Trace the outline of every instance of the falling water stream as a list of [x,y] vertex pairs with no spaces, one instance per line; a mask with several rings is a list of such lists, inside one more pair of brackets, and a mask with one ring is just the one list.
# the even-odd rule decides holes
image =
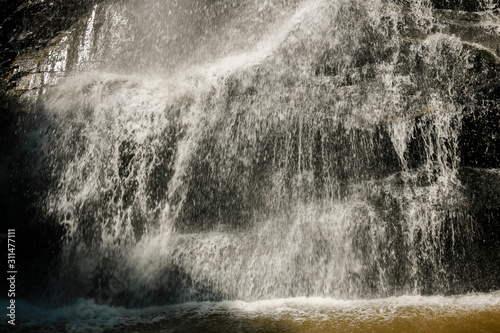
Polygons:
[[[65,75],[43,78],[52,84],[29,96],[37,102],[38,120],[33,130],[40,172],[50,179],[37,203],[47,222],[62,226],[61,253],[43,298],[53,309],[26,306],[31,313],[22,319],[27,326],[56,324],[69,331],[113,330],[168,331],[168,327],[219,330],[228,325],[236,329],[283,331],[388,331],[447,331],[459,328],[500,330],[500,296],[483,285],[498,280],[498,268],[484,268],[475,253],[482,228],[470,213],[471,204],[460,175],[460,138],[463,117],[475,102],[475,94],[463,83],[481,79],[481,73],[472,74],[477,50],[491,52],[447,32],[426,1],[344,0],[290,1],[120,1],[99,2],[69,31],[47,61]],[[498,30],[496,21],[487,21],[487,2],[484,20]]]

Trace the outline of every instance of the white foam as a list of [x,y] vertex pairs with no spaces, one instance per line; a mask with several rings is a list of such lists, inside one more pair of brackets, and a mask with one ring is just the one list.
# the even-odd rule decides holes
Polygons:
[[278,319],[284,316],[295,321],[310,320],[319,321],[330,320],[339,316],[354,316],[359,320],[369,320],[373,318],[380,320],[391,320],[407,309],[411,309],[411,313],[423,313],[427,311],[432,311],[452,315],[457,315],[461,313],[494,310],[500,310],[500,290],[490,293],[461,295],[457,296],[421,296],[417,295],[368,300],[367,299],[353,300],[314,297],[310,298],[304,297],[246,302],[237,300],[217,302],[194,302],[175,305],[146,307],[138,309],[130,309],[97,304],[91,299],[87,300],[81,299],[70,305],[52,309],[39,308],[22,301],[18,301],[19,315],[18,320],[26,326],[37,326],[64,325],[68,332],[101,331],[118,326],[123,327],[141,324],[150,324],[170,319],[181,318],[189,320],[200,320],[210,315],[225,314],[234,317],[252,318],[259,317],[266,317]]

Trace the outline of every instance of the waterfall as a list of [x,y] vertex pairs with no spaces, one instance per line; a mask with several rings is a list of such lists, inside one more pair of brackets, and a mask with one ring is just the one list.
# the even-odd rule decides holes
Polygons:
[[[33,74],[28,98],[36,102],[36,119],[29,125],[36,142],[34,163],[45,182],[35,204],[44,221],[61,229],[61,251],[47,290],[62,300],[89,296],[98,302],[132,306],[196,301],[241,300],[248,301],[305,296],[353,299],[408,295],[460,293],[481,290],[496,278],[481,261],[480,240],[487,227],[475,217],[462,158],[463,124],[478,108],[476,91],[472,87],[489,71],[483,60],[500,61],[493,50],[452,33],[446,19],[440,19],[429,1],[343,0],[299,1],[153,1],[100,1],[53,46],[50,55],[38,66],[52,68],[41,91],[33,91],[37,76]],[[494,3],[485,1],[486,14],[494,9]]]

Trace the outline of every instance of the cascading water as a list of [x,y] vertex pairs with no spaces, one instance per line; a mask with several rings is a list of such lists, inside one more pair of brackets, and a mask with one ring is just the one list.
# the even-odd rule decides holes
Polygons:
[[[247,3],[223,1],[113,1],[96,4],[70,33],[71,44],[50,56],[67,76],[36,97],[39,119],[30,125],[36,138],[37,165],[47,181],[36,205],[45,222],[63,226],[60,256],[46,292],[57,302],[85,297],[107,304],[133,306],[202,301],[240,300],[245,301],[297,297],[332,297],[338,299],[363,299],[405,295],[448,294],[490,290],[500,287],[500,281],[491,267],[500,261],[476,262],[485,258],[479,248],[485,226],[477,221],[462,173],[461,147],[464,119],[478,108],[477,94],[471,87],[489,72],[481,67],[481,56],[500,61],[492,51],[451,34],[425,1],[265,1]],[[490,12],[492,3],[483,4]]]

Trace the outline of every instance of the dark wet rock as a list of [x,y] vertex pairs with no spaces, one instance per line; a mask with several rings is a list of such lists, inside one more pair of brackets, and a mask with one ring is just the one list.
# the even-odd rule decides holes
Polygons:
[[[395,258],[386,257],[393,263],[388,270],[388,278],[398,287],[410,281],[411,267],[417,265],[420,272],[425,272],[418,283],[420,290],[423,294],[432,294],[437,291],[447,294],[455,294],[470,291],[486,292],[498,289],[500,282],[498,271],[500,264],[500,242],[498,235],[500,216],[500,172],[496,169],[461,168],[459,174],[460,184],[448,184],[449,188],[441,188],[437,197],[430,194],[436,189],[435,184],[418,182],[419,177],[413,173],[398,173],[386,178],[351,186],[352,197],[366,200],[374,210],[379,220],[383,221],[386,234],[385,253],[399,253]],[[435,222],[432,217],[439,217],[439,228],[433,232],[439,249],[425,246],[425,229],[421,225],[414,229],[408,226],[417,215],[409,212],[420,206],[428,209],[427,223],[431,224]],[[446,264],[445,270],[441,270],[434,265],[436,258]],[[415,247],[412,241],[420,245]]]
[[431,0],[434,7],[440,9],[448,9],[460,11],[464,11],[473,12],[497,8],[499,4],[499,0],[492,0],[490,3],[491,7],[490,8],[486,5],[486,1],[480,0]]
[[[45,47],[58,33],[69,28],[76,22],[96,3],[100,2],[100,0],[68,1],[61,0],[51,1],[45,1],[10,0],[2,2],[2,9],[0,13],[0,62],[1,78],[4,79],[5,72],[9,67],[16,56],[35,50],[39,50]],[[2,82],[0,88],[6,83]]]
[[15,98],[6,94],[2,90],[0,93],[0,153],[10,149],[15,136],[15,126],[20,114],[22,112],[22,108],[18,100]]
[[466,102],[463,112],[460,136],[459,135],[461,163],[464,166],[487,168],[496,168],[500,167],[500,79],[500,59],[494,54],[485,50],[478,50],[473,58],[473,65],[470,72],[469,89],[474,91],[474,98]]
[[457,37],[466,42],[479,44],[490,50],[496,50],[498,47],[498,35],[492,27],[487,25],[482,24],[488,16],[484,13],[471,13],[449,10],[435,10],[435,17],[444,27],[443,32]]
[[[474,212],[487,212],[500,211],[500,169],[488,168],[462,168],[460,172],[460,178],[465,187],[465,191],[471,202],[470,209]],[[494,223],[500,223],[500,220]]]
[[[458,134],[458,147],[461,165],[465,166],[489,168],[496,168],[500,166],[500,74],[500,59],[492,50],[467,43],[463,43],[462,50],[468,57],[467,62],[461,63],[450,61],[446,63],[446,69],[438,72],[429,64],[422,59],[419,53],[403,58],[406,68],[412,68],[411,74],[419,81],[417,85],[418,91],[410,87],[408,94],[423,94],[430,95],[438,91],[446,91],[450,86],[456,111],[440,109],[433,106],[421,105],[415,112],[413,132],[408,142],[405,158],[410,168],[418,168],[430,158],[435,160],[437,155],[426,156],[426,150],[429,145],[436,147],[440,146],[445,150],[455,149],[452,140],[439,138],[439,120],[436,124],[436,113],[459,112],[460,115],[449,124]],[[443,50],[442,58],[446,59],[449,55]],[[454,161],[446,160],[447,164]],[[425,75],[415,75],[421,72]],[[454,83],[450,85],[452,79]]]
[[[495,9],[499,6],[499,0],[493,0],[489,2],[489,6],[485,4],[488,2],[481,0],[429,0],[432,6],[437,9],[445,9],[457,11],[475,12],[480,11]],[[409,5],[412,3],[411,0],[394,0],[394,2],[400,4],[405,5]]]
[[462,120],[462,130],[460,135],[461,145],[461,164],[465,166],[485,168],[496,168],[500,167],[500,135],[499,131],[500,125],[500,109],[498,103],[493,100],[483,104],[477,111],[465,113]]
[[468,201],[470,202],[470,208],[469,212],[471,221],[474,221],[477,228],[475,231],[475,241],[476,247],[473,248],[476,262],[486,263],[477,266],[476,281],[483,290],[497,290],[500,286],[500,276],[499,272],[500,262],[500,239],[497,234],[500,227],[500,169],[464,168],[460,172],[460,179],[464,186],[464,192]]

